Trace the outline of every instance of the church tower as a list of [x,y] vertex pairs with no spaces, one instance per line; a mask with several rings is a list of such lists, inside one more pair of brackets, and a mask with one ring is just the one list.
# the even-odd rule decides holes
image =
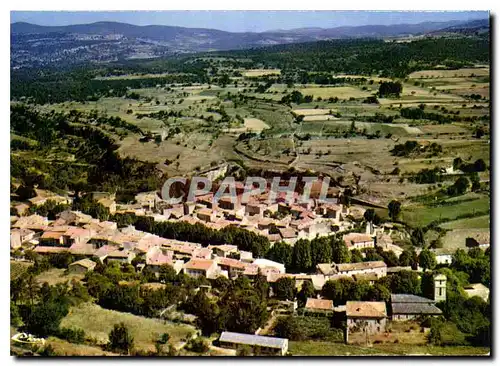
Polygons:
[[445,275],[441,274],[438,274],[434,276],[434,300],[435,302],[446,301],[446,281],[447,279]]

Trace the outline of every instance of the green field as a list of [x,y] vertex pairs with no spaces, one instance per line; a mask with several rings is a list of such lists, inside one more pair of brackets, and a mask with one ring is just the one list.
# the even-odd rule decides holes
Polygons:
[[447,219],[451,221],[457,218],[458,216],[466,214],[471,214],[475,212],[485,212],[489,210],[490,206],[490,200],[488,196],[484,196],[472,201],[462,202],[451,205],[447,205],[435,207],[431,207],[419,205],[407,206],[403,208],[401,218],[405,222],[413,226],[425,226],[436,220]]
[[491,216],[487,215],[471,218],[457,220],[441,224],[440,226],[445,229],[457,229],[480,228],[490,228],[490,217]]
[[405,355],[436,355],[443,356],[486,355],[491,351],[487,348],[481,347],[455,346],[443,347],[423,345],[393,344],[375,344],[371,347],[364,347],[339,343],[320,341],[289,341],[289,352],[294,356],[362,356]]

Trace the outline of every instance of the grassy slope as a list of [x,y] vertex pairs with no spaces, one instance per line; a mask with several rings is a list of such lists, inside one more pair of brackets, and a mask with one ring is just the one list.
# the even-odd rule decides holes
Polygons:
[[142,317],[127,313],[104,309],[99,306],[94,304],[85,303],[79,306],[71,308],[70,312],[62,321],[61,326],[66,327],[72,326],[84,329],[87,335],[96,338],[103,343],[107,342],[109,333],[112,329],[114,324],[124,322],[131,332],[134,339],[135,346],[139,348],[154,350],[153,337],[157,336],[165,332],[169,334],[171,338],[170,342],[173,344],[177,343],[189,333],[194,331],[193,327],[185,325],[180,325],[156,319]]

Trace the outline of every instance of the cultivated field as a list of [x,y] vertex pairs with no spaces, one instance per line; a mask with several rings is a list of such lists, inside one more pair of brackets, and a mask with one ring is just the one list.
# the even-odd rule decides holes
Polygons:
[[278,75],[282,72],[278,69],[250,69],[252,70],[248,70],[244,71],[243,75],[246,77],[258,77],[268,75]]

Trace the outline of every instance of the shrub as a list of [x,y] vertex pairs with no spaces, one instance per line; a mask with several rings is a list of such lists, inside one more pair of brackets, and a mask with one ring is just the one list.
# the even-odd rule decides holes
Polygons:
[[209,350],[209,346],[207,342],[200,338],[196,338],[198,339],[194,339],[189,342],[188,349],[194,352],[199,353],[204,353],[208,351]]
[[63,339],[65,339],[71,343],[83,343],[85,340],[85,332],[83,329],[77,328],[61,328],[59,331],[58,336]]

